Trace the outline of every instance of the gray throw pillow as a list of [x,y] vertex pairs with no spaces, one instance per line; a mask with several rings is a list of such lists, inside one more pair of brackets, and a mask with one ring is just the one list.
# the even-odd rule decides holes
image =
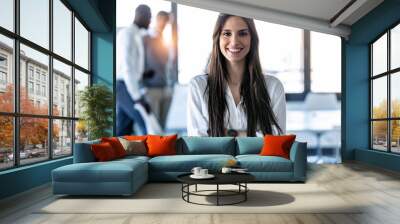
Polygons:
[[118,137],[119,140],[125,150],[128,156],[129,155],[135,155],[146,156],[147,154],[147,150],[144,142],[140,140],[137,140],[131,141]]

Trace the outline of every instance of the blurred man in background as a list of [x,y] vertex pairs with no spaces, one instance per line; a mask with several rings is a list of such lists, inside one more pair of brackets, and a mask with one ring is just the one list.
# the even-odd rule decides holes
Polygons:
[[146,88],[146,96],[152,110],[155,114],[163,127],[165,127],[166,118],[171,101],[172,93],[172,89],[169,85],[168,68],[168,63],[171,62],[170,57],[170,46],[167,45],[163,37],[163,33],[170,20],[170,13],[163,11],[157,13],[155,26],[149,30],[148,34],[144,37],[145,55],[145,74],[143,78],[143,84]]
[[[117,94],[116,98],[117,128],[117,136],[128,135],[133,133],[138,134],[147,134],[147,130],[143,115],[143,108],[149,113],[150,109],[147,103],[145,102],[144,97],[140,89],[139,82],[143,77],[145,61],[145,53],[143,41],[143,34],[142,30],[147,30],[151,20],[151,9],[146,5],[139,5],[135,11],[135,17],[133,22],[130,26],[123,29],[118,32],[116,44],[117,46],[117,79],[116,88]],[[134,126],[138,129],[134,131]]]

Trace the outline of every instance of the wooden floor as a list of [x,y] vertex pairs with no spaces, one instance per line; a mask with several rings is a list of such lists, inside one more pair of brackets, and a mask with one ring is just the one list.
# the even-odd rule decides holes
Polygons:
[[400,224],[400,174],[391,172],[357,163],[348,163],[337,165],[310,165],[308,175],[308,183],[316,183],[333,192],[350,203],[354,201],[363,202],[366,206],[362,208],[362,212],[355,214],[244,214],[131,214],[39,214],[33,213],[37,208],[53,200],[49,184],[0,202],[0,223],[25,223],[29,224],[72,223],[81,223],[90,224],[94,223],[115,224],[155,224],[159,223],[164,224],[215,224],[226,223],[230,224],[289,223],[302,223],[306,224],[321,223],[359,223]]

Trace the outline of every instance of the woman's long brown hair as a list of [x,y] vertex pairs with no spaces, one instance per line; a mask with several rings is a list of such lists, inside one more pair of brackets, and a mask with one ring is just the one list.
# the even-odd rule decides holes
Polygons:
[[[271,106],[271,101],[267,89],[259,58],[258,48],[259,40],[253,19],[240,17],[247,23],[251,37],[251,44],[249,52],[246,57],[246,68],[243,77],[240,89],[240,94],[243,99],[242,103],[247,115],[247,136],[255,136],[258,128],[265,134],[272,134],[274,124],[280,133],[283,133],[278,123]],[[224,136],[226,133],[224,129],[224,116],[227,112],[227,105],[225,89],[226,89],[228,77],[226,61],[225,57],[223,56],[219,47],[219,39],[224,25],[227,19],[233,15],[220,14],[216,23],[213,34],[213,46],[211,56],[208,65],[208,79],[206,89],[204,93],[208,98],[209,128],[209,136]]]

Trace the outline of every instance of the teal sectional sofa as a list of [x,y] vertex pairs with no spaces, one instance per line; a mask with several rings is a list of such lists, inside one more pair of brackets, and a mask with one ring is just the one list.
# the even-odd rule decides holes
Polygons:
[[105,162],[96,162],[89,145],[100,142],[96,141],[75,144],[74,163],[52,170],[52,185],[54,194],[83,195],[132,195],[142,186],[149,181],[155,182],[166,181],[175,181],[178,175],[189,172],[194,167],[199,166],[208,169],[212,172],[218,172],[226,164],[228,160],[235,159],[242,168],[247,168],[250,173],[254,175],[259,182],[306,182],[306,143],[295,142],[291,147],[290,160],[280,157],[258,155],[263,145],[263,138],[259,137],[182,137],[177,140],[177,155],[151,157],[141,156],[129,156],[121,159]]

